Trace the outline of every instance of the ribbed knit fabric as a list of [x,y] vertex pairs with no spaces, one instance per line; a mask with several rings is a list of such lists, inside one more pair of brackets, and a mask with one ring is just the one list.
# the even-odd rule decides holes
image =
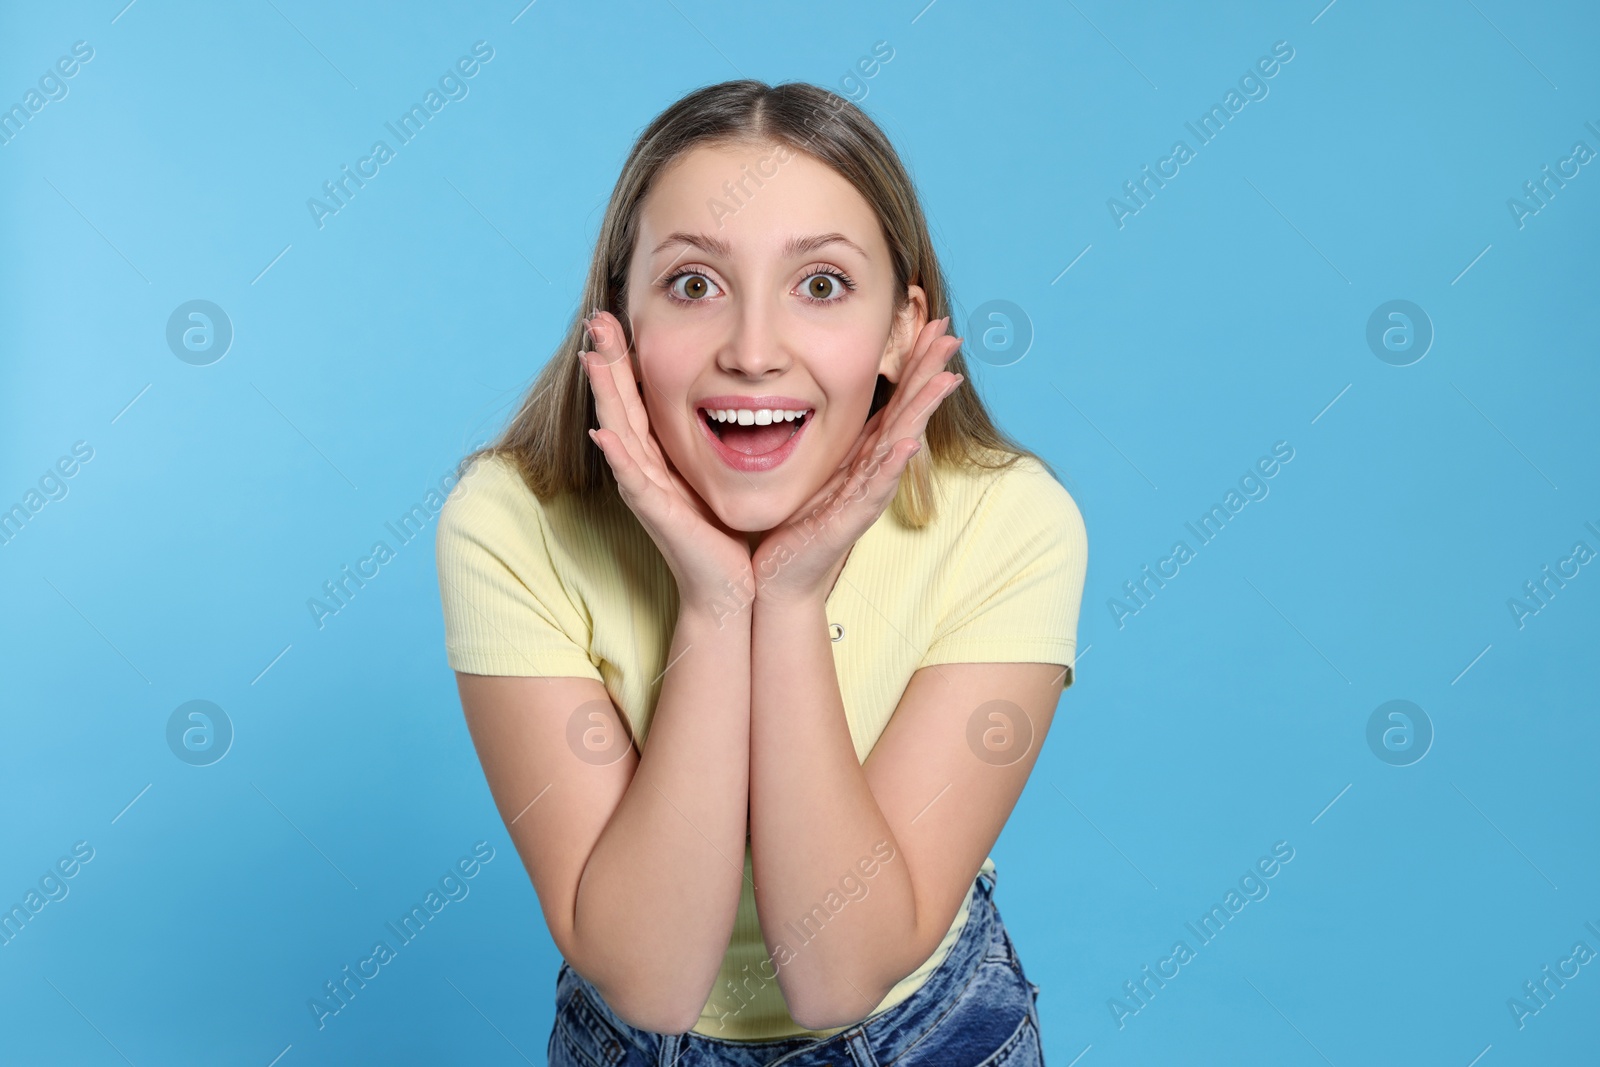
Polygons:
[[[826,604],[841,697],[858,760],[865,761],[917,669],[962,662],[1041,662],[1072,666],[1087,557],[1087,535],[1078,508],[1066,490],[1038,463],[1026,455],[1004,472],[967,468],[937,471],[938,515],[920,531],[903,526],[888,509],[857,541]],[[601,681],[642,746],[647,740],[678,610],[677,586],[653,541],[619,497],[582,501],[568,494],[541,505],[506,458],[492,457],[475,462],[454,488],[438,520],[437,557],[449,665],[470,674],[585,677]],[[695,1032],[729,1040],[767,1040],[797,1035],[831,1036],[839,1030],[806,1030],[790,1018],[759,928],[747,840],[744,887],[728,952]],[[912,994],[942,961],[966,923],[971,887],[943,941],[923,964],[894,987],[871,1014],[888,1009]],[[1063,671],[1063,688],[1072,685],[1073,672]],[[980,869],[994,872],[992,857]]]

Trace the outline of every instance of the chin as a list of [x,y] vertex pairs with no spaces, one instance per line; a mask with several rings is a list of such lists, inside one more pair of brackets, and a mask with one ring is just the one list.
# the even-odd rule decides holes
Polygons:
[[770,497],[760,500],[751,500],[732,505],[713,508],[728,530],[740,533],[754,533],[768,531],[778,526],[788,519],[800,505],[800,501],[779,500]]

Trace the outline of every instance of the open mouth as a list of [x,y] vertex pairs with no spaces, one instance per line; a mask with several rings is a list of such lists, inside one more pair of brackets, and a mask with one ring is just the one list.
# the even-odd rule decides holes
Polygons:
[[713,435],[730,451],[749,457],[763,456],[777,451],[799,433],[813,413],[809,410],[799,412],[787,411],[737,412],[730,410],[699,409],[698,413]]

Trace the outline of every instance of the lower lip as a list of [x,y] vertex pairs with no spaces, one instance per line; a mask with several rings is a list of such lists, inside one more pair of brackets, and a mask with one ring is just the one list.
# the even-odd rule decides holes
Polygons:
[[774,469],[784,462],[793,452],[815,418],[815,411],[808,415],[797,431],[783,444],[771,452],[761,455],[751,456],[730,449],[713,431],[704,416],[696,411],[696,418],[713,449],[727,467],[743,472],[759,472]]

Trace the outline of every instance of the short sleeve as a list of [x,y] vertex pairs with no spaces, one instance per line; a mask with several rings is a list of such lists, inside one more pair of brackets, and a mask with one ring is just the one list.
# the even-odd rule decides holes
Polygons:
[[944,616],[935,627],[932,643],[918,666],[963,662],[1044,662],[1064,665],[1062,689],[1072,685],[1077,627],[1086,572],[1087,538],[1082,516],[1071,496],[1042,465],[1025,457],[998,476],[972,516],[966,543],[952,576]]
[[478,460],[455,486],[440,513],[436,536],[436,554],[448,663],[456,671],[486,675],[603,677],[587,649],[588,621],[569,596],[547,542],[548,531],[540,504],[509,463],[494,457]]

